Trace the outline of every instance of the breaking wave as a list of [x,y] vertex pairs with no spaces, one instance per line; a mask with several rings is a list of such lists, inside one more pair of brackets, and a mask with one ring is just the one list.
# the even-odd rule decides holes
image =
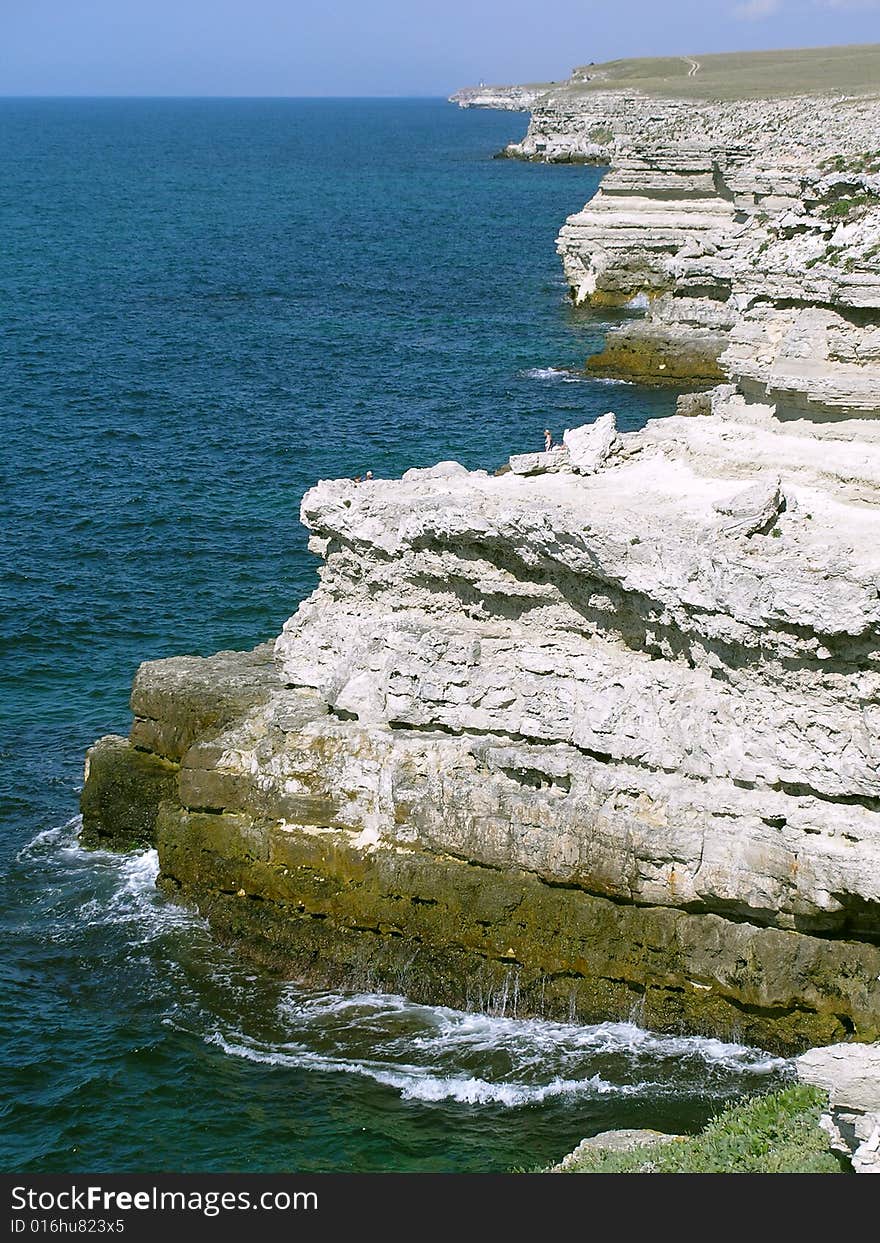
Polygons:
[[[489,1014],[418,1004],[396,994],[320,992],[261,976],[209,937],[204,920],[194,911],[166,899],[156,888],[159,865],[155,849],[126,854],[84,850],[77,841],[78,819],[39,834],[19,852],[19,863],[44,873],[40,917],[55,943],[75,948],[82,938],[100,937],[119,959],[153,964],[143,976],[162,1024],[232,1058],[284,1071],[367,1079],[396,1093],[402,1101],[513,1109],[550,1103],[629,1099],[645,1103],[691,1097],[727,1099],[773,1076],[786,1075],[787,1062],[748,1046],[700,1037],[662,1036],[630,1022],[581,1025],[502,1013]],[[515,1002],[515,986],[504,1001]]]
[[116,925],[126,927],[130,941],[147,942],[168,930],[203,923],[191,909],[165,899],[155,887],[160,868],[156,849],[120,853],[99,849],[87,850],[78,841],[82,820],[79,815],[61,826],[41,831],[18,852],[17,863],[40,868],[45,876],[39,902],[44,917],[54,915],[54,937],[63,940],[74,939],[83,928],[94,929]]
[[526,370],[520,373],[523,378],[555,383],[567,383],[612,386],[631,386],[633,381],[621,378],[592,376],[573,369],[548,367],[546,368],[534,368]]
[[524,378],[551,382],[572,383],[579,383],[586,382],[588,377],[572,370],[550,367],[546,368],[534,368],[526,370],[519,374]]
[[707,1038],[663,1036],[645,1030],[632,1023],[606,1023],[590,1026],[478,1014],[412,1003],[401,996],[377,993],[305,995],[288,985],[278,1002],[278,1013],[287,1038],[259,1040],[243,1031],[212,1030],[205,1038],[229,1055],[280,1068],[362,1076],[396,1090],[404,1100],[428,1102],[452,1101],[474,1105],[494,1104],[510,1108],[541,1103],[550,1099],[674,1095],[699,1083],[701,1092],[729,1096],[731,1079],[754,1079],[784,1072],[787,1062],[750,1047]]
[[262,1048],[242,1038],[235,1042],[219,1033],[212,1033],[207,1039],[228,1054],[268,1065],[330,1073],[346,1073],[368,1078],[381,1085],[396,1089],[403,1100],[430,1102],[452,1101],[474,1105],[499,1104],[508,1107],[539,1103],[554,1097],[632,1093],[641,1085],[615,1085],[595,1075],[586,1080],[565,1080],[557,1077],[544,1084],[492,1081],[476,1076],[434,1074],[417,1064],[402,1064],[395,1068],[378,1063],[337,1058],[292,1045],[272,1049]]

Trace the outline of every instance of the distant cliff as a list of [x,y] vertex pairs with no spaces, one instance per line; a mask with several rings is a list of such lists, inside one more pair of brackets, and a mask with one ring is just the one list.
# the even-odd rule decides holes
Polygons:
[[499,110],[528,111],[533,107],[542,92],[542,87],[512,86],[489,87],[482,86],[474,88],[465,88],[449,96],[449,102],[455,103],[464,108],[479,107]]
[[[609,332],[604,352],[588,361],[591,371],[659,383],[706,385],[728,380],[789,410],[818,414],[878,412],[880,391],[876,337],[880,307],[880,92],[782,95],[777,88],[769,98],[692,98],[704,79],[682,71],[659,95],[624,87],[607,89],[605,69],[598,67],[592,89],[585,90],[582,70],[568,83],[548,89],[535,100],[526,138],[506,150],[511,157],[556,162],[583,159],[610,165],[598,194],[563,226],[558,245],[574,301],[644,310],[644,314]],[[880,76],[880,50],[869,48],[853,63],[857,49],[829,49],[831,67],[845,81],[848,64],[875,64]],[[818,49],[816,59],[806,53],[801,81],[836,82]],[[718,70],[704,64],[699,72],[733,92]],[[687,85],[690,98],[669,94]],[[786,80],[798,80],[789,65]]]

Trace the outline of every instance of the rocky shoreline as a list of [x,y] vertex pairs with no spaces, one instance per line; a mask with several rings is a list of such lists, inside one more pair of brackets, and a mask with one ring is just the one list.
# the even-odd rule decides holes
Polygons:
[[[880,97],[834,95],[730,101],[660,98],[622,89],[577,95],[561,87],[534,98],[526,137],[505,149],[508,157],[551,162],[591,162],[610,166],[598,193],[563,225],[557,245],[575,303],[645,307],[644,318],[610,331],[604,351],[590,360],[587,367],[598,374],[631,377],[643,382],[706,386],[728,380],[780,409],[819,418],[878,413],[876,316],[880,307]],[[472,99],[470,106],[504,106],[488,97]]]
[[613,159],[598,195],[563,226],[559,248],[574,300],[647,307],[644,317],[611,332],[593,370],[704,390],[682,400],[679,415],[622,436],[611,416],[568,435],[563,449],[511,459],[509,472],[492,475],[446,463],[393,480],[320,482],[301,505],[321,580],[274,641],[251,652],[147,662],[136,675],[131,736],[101,738],[89,752],[82,804],[85,842],[115,846],[156,843],[164,889],[197,902],[217,932],[276,970],[321,984],[395,989],[421,1001],[492,1010],[516,995],[517,1012],[595,1021],[627,1017],[661,1031],[709,1033],[791,1053],[813,1045],[880,1039],[880,430],[871,420],[880,401],[880,182],[856,148],[879,116],[877,101],[798,102],[689,105],[608,91],[582,107],[529,97],[533,117],[519,155]]

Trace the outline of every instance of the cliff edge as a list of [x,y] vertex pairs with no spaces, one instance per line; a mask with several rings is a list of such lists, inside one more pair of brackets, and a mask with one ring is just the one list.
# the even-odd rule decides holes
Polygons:
[[533,100],[527,135],[505,151],[509,157],[552,162],[586,161],[610,166],[597,195],[564,223],[557,244],[574,302],[639,309],[644,315],[609,332],[605,349],[586,364],[592,372],[702,388],[727,379],[786,408],[815,415],[877,412],[877,320],[880,296],[880,46],[617,62],[575,70],[567,83],[549,86]]
[[520,1012],[573,1013],[590,1020],[633,1014],[654,1027],[708,1030],[782,1048],[880,1034],[880,785],[876,749],[880,686],[880,433],[852,419],[820,431],[726,393],[709,417],[674,417],[620,437],[611,416],[568,437],[570,447],[516,459],[501,477],[448,464],[388,481],[320,483],[305,496],[301,513],[323,562],[320,585],[286,624],[272,651],[143,665],[134,684],[132,738],[103,740],[91,751],[83,804],[86,834],[117,833],[127,816],[102,808],[113,773],[139,774],[140,807],[152,807],[164,885],[193,895],[221,932],[243,939],[262,960],[313,979],[390,985],[424,998],[470,1007],[490,1005],[515,988]]
[[[156,841],[164,888],[196,901],[218,931],[277,969],[317,983],[392,988],[424,1001],[598,1020],[631,1016],[657,1029],[707,1032],[783,1050],[880,1037],[880,430],[878,423],[880,207],[872,171],[805,169],[826,158],[798,101],[780,105],[744,152],[742,103],[711,102],[678,133],[682,111],[641,97],[657,128],[612,134],[616,163],[598,196],[562,230],[562,255],[575,297],[620,302],[642,294],[651,311],[610,339],[602,366],[662,378],[661,368],[719,385],[683,400],[678,415],[620,435],[611,412],[548,453],[514,456],[502,475],[444,463],[391,480],[321,482],[304,496],[301,515],[321,564],[319,585],[271,645],[247,652],[145,663],[135,679],[131,737],[101,739],[88,754],[83,833],[88,842]],[[853,116],[873,116],[873,99],[842,102],[832,147],[854,134]],[[604,120],[632,114],[634,95],[585,92]],[[565,131],[572,143],[594,132],[599,113],[587,110]],[[827,217],[840,185],[858,184],[843,218]],[[539,102],[523,150],[548,130]]]

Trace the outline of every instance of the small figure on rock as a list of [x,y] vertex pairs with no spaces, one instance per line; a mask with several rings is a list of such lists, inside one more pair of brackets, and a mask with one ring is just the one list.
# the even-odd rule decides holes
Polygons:
[[361,476],[359,475],[354,477],[353,477],[352,481],[358,485],[361,481]]
[[553,438],[549,429],[545,428],[544,431],[544,451],[549,452],[554,446]]
[[373,481],[373,472],[368,469],[364,477],[366,481]]

